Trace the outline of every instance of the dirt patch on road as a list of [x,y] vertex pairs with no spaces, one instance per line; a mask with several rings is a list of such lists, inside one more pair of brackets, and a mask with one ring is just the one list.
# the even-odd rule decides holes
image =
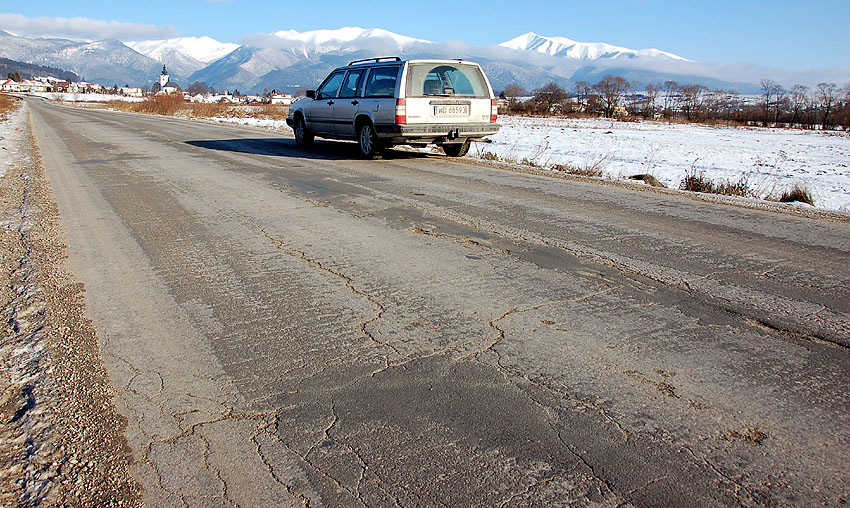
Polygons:
[[85,315],[83,288],[64,267],[65,247],[57,209],[26,117],[12,117],[15,125],[3,143],[9,154],[5,173],[0,179],[0,307],[4,316],[0,341],[0,506],[139,506],[139,488],[128,473],[133,455],[122,434],[126,424],[112,403],[113,393],[101,360],[95,330]]

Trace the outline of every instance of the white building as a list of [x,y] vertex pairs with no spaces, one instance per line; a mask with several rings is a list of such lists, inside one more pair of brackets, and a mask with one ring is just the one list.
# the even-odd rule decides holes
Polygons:
[[271,104],[291,105],[294,100],[294,96],[287,94],[275,94],[270,96]]
[[143,95],[141,88],[135,87],[119,87],[119,93],[124,96],[131,97],[141,98]]

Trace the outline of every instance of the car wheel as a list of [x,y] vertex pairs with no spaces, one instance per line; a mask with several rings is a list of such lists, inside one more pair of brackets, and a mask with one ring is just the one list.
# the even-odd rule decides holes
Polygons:
[[443,144],[442,148],[445,154],[452,157],[461,157],[467,154],[470,148],[470,141],[467,140],[462,143]]
[[298,116],[295,120],[294,130],[296,145],[300,148],[306,148],[311,146],[314,140],[314,135],[308,130],[305,122],[302,117]]
[[361,157],[368,159],[376,159],[381,157],[381,149],[380,142],[371,124],[369,123],[365,123],[360,126],[358,133],[358,141]]

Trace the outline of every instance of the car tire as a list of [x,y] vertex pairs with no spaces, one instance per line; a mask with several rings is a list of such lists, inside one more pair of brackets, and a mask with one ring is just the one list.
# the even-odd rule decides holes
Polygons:
[[381,157],[381,153],[382,147],[375,131],[371,124],[372,123],[365,122],[358,127],[358,143],[360,156],[365,159],[377,159]]
[[443,144],[442,147],[443,150],[446,155],[452,157],[461,157],[467,154],[470,148],[470,141],[467,140],[462,143]]
[[294,123],[294,130],[296,146],[300,148],[308,148],[313,144],[314,136],[307,128],[305,121],[301,116],[296,116]]

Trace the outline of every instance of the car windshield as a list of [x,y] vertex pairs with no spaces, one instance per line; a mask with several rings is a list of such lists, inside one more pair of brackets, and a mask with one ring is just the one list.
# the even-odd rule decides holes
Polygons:
[[407,97],[445,96],[456,96],[478,98],[490,98],[488,87],[479,66],[459,63],[445,64],[433,64],[421,63],[409,65],[407,81]]

